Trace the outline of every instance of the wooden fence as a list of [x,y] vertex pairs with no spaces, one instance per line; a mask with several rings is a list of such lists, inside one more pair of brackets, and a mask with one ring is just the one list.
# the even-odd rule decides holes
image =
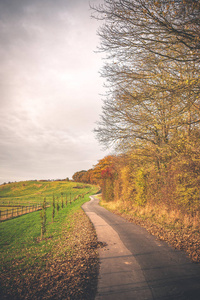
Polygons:
[[[37,204],[25,206],[15,204],[17,205],[13,207],[11,206],[13,205],[7,204],[3,205],[0,205],[0,221],[2,221],[16,217],[22,215],[36,211],[43,209],[41,204]],[[84,194],[80,194],[74,197],[74,199],[72,199],[72,196],[70,192],[70,199],[69,197],[70,205],[72,201],[75,201],[79,199],[79,198],[83,198],[85,195],[89,193],[90,192],[88,192]],[[5,210],[1,210],[1,207],[6,207],[5,206],[10,208]],[[50,207],[50,202],[49,204],[48,202],[46,207]]]
[[[13,208],[7,209],[2,211],[1,209],[0,211],[0,221],[1,221],[22,215],[36,211],[43,209],[41,204],[36,204],[34,205],[24,206],[20,206]],[[45,207],[49,207],[50,206],[49,204]]]

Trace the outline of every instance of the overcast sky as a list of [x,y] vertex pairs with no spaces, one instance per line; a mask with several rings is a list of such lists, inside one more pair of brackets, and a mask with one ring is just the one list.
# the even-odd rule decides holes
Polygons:
[[[33,179],[53,179],[71,177],[75,172],[84,169],[89,169],[109,152],[103,152],[95,137],[93,130],[101,112],[102,98],[100,94],[104,93],[102,79],[98,73],[103,63],[100,54],[94,53],[99,43],[99,39],[96,33],[99,23],[90,17],[89,0],[0,0],[0,134],[0,183],[11,181],[17,181]],[[90,0],[90,4],[102,2],[100,0]]]

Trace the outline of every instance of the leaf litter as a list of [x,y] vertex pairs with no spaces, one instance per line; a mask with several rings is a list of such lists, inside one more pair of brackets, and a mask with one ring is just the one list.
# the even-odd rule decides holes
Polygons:
[[151,234],[155,236],[160,240],[162,240],[166,242],[176,249],[184,251],[192,261],[196,263],[200,263],[200,234],[199,229],[195,231],[189,228],[180,227],[176,228],[172,226],[167,227],[167,226],[163,224],[159,224],[158,222],[148,219],[143,219],[137,216],[134,216],[125,212],[121,212],[120,210],[115,209],[110,211],[114,213],[121,216],[128,221],[136,224],[143,227]]
[[72,216],[70,222],[70,229],[63,231],[59,239],[54,245],[54,249],[49,253],[43,254],[42,259],[36,260],[31,267],[22,264],[20,268],[20,261],[14,260],[11,265],[6,265],[0,275],[1,285],[0,299],[10,299],[14,300],[21,299],[45,299],[90,300],[94,299],[96,294],[99,265],[98,249],[99,245],[93,225],[81,209]]

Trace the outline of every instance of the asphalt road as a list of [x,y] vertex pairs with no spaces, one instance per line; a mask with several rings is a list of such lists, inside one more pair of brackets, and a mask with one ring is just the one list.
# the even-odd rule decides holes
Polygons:
[[91,201],[84,204],[82,207],[93,223],[96,230],[99,241],[106,245],[99,249],[100,261],[100,268],[98,282],[98,290],[95,300],[143,300],[147,299],[166,300],[200,300],[200,265],[190,261],[183,252],[174,249],[164,242],[158,240],[147,232],[144,228],[129,222],[99,206],[98,201],[93,195]]

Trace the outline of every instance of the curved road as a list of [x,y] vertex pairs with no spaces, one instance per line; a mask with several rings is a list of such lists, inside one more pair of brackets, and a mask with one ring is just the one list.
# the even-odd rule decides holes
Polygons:
[[200,265],[191,262],[182,251],[175,250],[164,242],[158,240],[147,232],[144,228],[129,222],[98,205],[99,201],[92,195],[91,201],[84,204],[82,207],[93,223],[96,230],[99,241],[106,245],[99,250],[100,260],[100,268],[98,282],[98,290],[95,300],[153,300],[196,300],[200,299]]

